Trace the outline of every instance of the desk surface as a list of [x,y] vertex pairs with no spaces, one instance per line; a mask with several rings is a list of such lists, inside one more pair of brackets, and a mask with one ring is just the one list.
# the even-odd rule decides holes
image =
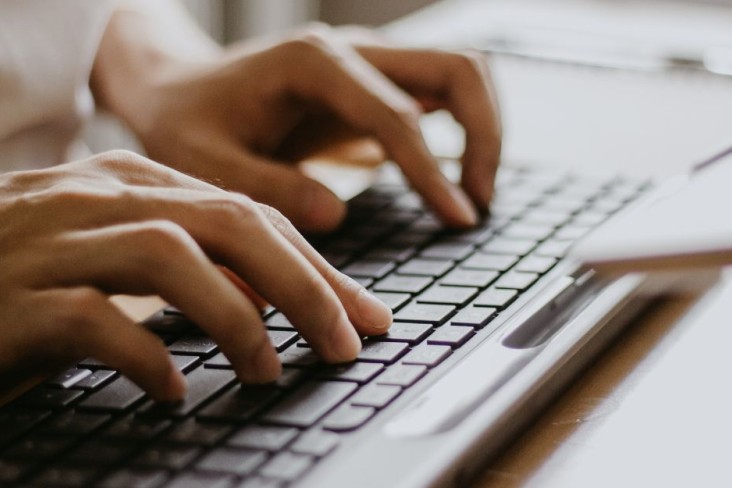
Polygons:
[[[732,367],[730,316],[732,312],[732,278],[728,272],[725,280],[698,301],[683,298],[667,301],[636,321],[603,356],[488,468],[477,487],[535,486],[568,488],[593,486],[732,486],[732,476],[726,460],[732,431],[732,397],[727,390],[727,376]],[[714,146],[730,134],[732,112],[718,107],[732,107],[732,82],[728,79],[705,77],[680,78],[541,65],[497,57],[493,66],[506,124],[506,159],[581,169],[594,165],[614,170],[659,176],[685,167],[714,150]],[[479,2],[472,0],[445,0],[439,4],[386,28],[388,32],[405,42],[463,44],[489,27],[493,15],[501,15],[504,23],[510,21],[509,2]],[[718,10],[700,12],[699,18],[715,17],[716,26],[732,27],[732,9]],[[438,151],[454,154],[460,144],[452,139],[437,142]],[[604,8],[618,8],[604,1]]]

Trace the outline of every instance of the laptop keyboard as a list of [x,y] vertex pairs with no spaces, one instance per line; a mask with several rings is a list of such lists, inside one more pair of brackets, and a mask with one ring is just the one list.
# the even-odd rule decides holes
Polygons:
[[646,185],[621,179],[587,179],[525,169],[501,168],[491,215],[479,228],[463,232],[447,231],[422,207],[419,198],[398,183],[373,186],[352,200],[345,225],[335,234],[311,240],[329,262],[364,285],[394,311],[394,324],[386,336],[364,338],[363,349],[354,363],[334,366],[322,364],[284,316],[271,308],[263,313],[268,332],[284,366],[283,374],[274,384],[254,387],[238,384],[229,362],[215,344],[174,308],[164,309],[146,322],[167,344],[177,366],[186,374],[189,390],[185,402],[174,405],[154,404],[137,385],[91,357],[41,384],[0,409],[0,484],[12,486],[189,487],[277,487],[291,484],[340,446],[405,392],[431,374],[464,344],[486,337],[495,330],[496,317],[558,263],[572,243],[639,195]]

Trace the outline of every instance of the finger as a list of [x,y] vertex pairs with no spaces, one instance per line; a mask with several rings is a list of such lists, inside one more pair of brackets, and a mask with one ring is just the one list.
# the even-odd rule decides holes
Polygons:
[[[51,255],[54,263],[62,262],[75,264],[36,280],[39,286],[75,286],[82,283],[89,283],[111,293],[142,294],[157,294],[181,310],[193,321],[203,328],[219,345],[222,351],[230,360],[241,380],[248,383],[259,383],[273,381],[281,372],[278,358],[269,340],[256,307],[208,258],[191,237],[181,228],[167,221],[148,221],[111,226],[98,230],[83,231],[67,234],[64,239],[56,244]],[[35,269],[55,269],[53,262]]]
[[136,383],[154,399],[160,401],[177,401],[183,398],[186,388],[185,379],[173,363],[163,343],[158,337],[131,321],[100,292],[92,288],[81,287],[69,289],[43,291],[38,296],[39,307],[52,312],[49,318],[48,329],[59,336],[51,339],[55,345],[63,344],[67,350],[77,351],[84,356],[91,356],[118,370]]
[[346,310],[349,318],[360,335],[367,336],[385,334],[392,322],[391,310],[382,302],[372,295],[363,287],[347,276],[341,273],[333,267],[314,249],[281,213],[271,207],[261,205],[260,207],[267,218],[273,225],[315,268],[326,280],[333,289]]
[[346,206],[333,192],[319,182],[305,175],[297,169],[283,163],[252,154],[228,141],[221,140],[211,145],[212,157],[216,164],[207,165],[198,176],[225,181],[227,189],[243,193],[255,200],[276,207],[286,215],[297,227],[307,231],[320,232],[331,230],[338,226],[345,216]]
[[475,210],[463,191],[449,182],[440,171],[436,162],[430,153],[421,134],[418,121],[420,113],[417,102],[394,84],[350,47],[327,36],[319,34],[304,37],[282,48],[283,63],[290,71],[285,73],[289,90],[299,97],[319,102],[350,124],[374,136],[382,143],[390,157],[399,165],[407,178],[429,206],[449,225],[466,226],[476,224],[477,218]]
[[479,53],[455,53],[442,51],[409,49],[398,49],[376,46],[359,47],[359,52],[387,76],[399,85],[422,99],[430,100],[435,109],[440,101],[441,107],[449,110],[466,131],[466,146],[463,158],[463,169],[462,185],[479,208],[486,208],[491,199],[494,180],[500,157],[502,130],[498,103],[486,57]]

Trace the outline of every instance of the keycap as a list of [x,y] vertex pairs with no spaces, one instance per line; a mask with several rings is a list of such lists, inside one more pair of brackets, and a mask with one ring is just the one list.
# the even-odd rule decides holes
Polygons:
[[270,423],[299,427],[308,427],[312,425],[351,394],[357,387],[356,383],[344,382],[309,382],[299,387],[294,392],[263,415],[263,420]]
[[420,256],[427,258],[444,259],[456,261],[462,260],[472,253],[475,249],[473,245],[469,243],[436,243],[427,246],[420,252]]
[[555,230],[555,226],[548,224],[530,224],[519,221],[510,224],[501,230],[501,235],[515,238],[530,239],[540,241],[545,239],[551,235]]
[[13,405],[24,408],[53,409],[61,409],[69,405],[79,398],[83,396],[83,392],[76,390],[69,390],[46,388],[42,385],[33,389],[16,400]]
[[340,436],[332,432],[318,429],[314,429],[306,432],[298,438],[290,445],[289,450],[296,453],[309,455],[317,457],[322,457],[330,453],[340,442]]
[[537,241],[530,239],[515,239],[502,236],[497,236],[481,247],[481,250],[490,254],[506,254],[516,256],[522,256],[528,254],[537,245]]
[[230,362],[226,356],[222,353],[218,353],[210,358],[209,358],[204,361],[204,367],[208,368],[229,369],[233,368]]
[[383,385],[388,385],[404,387],[408,387],[412,385],[426,374],[427,370],[427,367],[423,365],[408,365],[400,363],[392,366],[386,371],[376,380],[376,384]]
[[297,341],[299,337],[297,333],[292,331],[268,330],[267,329],[267,333],[271,342],[273,346],[277,352],[282,352],[289,346]]
[[300,368],[312,368],[321,364],[320,358],[309,348],[297,347],[296,345],[292,345],[284,351],[279,353],[279,358],[282,364],[285,366]]
[[300,432],[297,428],[288,427],[257,425],[252,425],[243,428],[234,434],[227,442],[228,445],[239,448],[246,448],[254,450],[269,451],[275,452],[281,450],[296,438]]
[[74,440],[72,438],[34,434],[32,436],[21,439],[13,444],[3,451],[2,455],[3,459],[20,460],[32,460],[35,462],[45,461],[51,458],[56,458],[70,447]]
[[168,348],[170,352],[175,354],[194,355],[206,356],[211,355],[218,351],[218,347],[214,341],[209,337],[195,335],[197,336],[188,336],[180,339],[171,344]]
[[518,261],[518,257],[509,255],[477,253],[460,263],[460,268],[487,270],[504,271],[513,266]]
[[539,274],[543,274],[550,270],[555,265],[557,261],[555,258],[550,257],[532,256],[528,256],[519,262],[514,269],[521,272],[531,272]]
[[408,275],[434,277],[438,277],[444,274],[454,266],[454,261],[448,260],[436,260],[415,258],[400,266],[396,272],[400,275]]
[[502,276],[492,285],[497,288],[505,288],[523,291],[531,286],[537,280],[539,276],[537,273],[522,272],[512,270]]
[[171,357],[178,370],[184,373],[186,373],[193,369],[199,362],[199,358],[196,356],[192,356],[172,354]]
[[93,466],[106,466],[115,464],[132,454],[137,445],[132,442],[116,440],[115,442],[111,442],[107,439],[95,438],[82,444],[75,449],[65,459],[75,464]]
[[462,345],[470,338],[473,332],[469,327],[453,326],[445,326],[439,328],[428,338],[427,343],[429,344],[446,345],[454,348]]
[[230,426],[211,423],[203,423],[191,418],[177,425],[165,435],[165,441],[173,443],[177,443],[192,444],[208,446],[216,444],[230,433],[234,429]]
[[295,328],[290,322],[283,314],[278,312],[268,317],[265,321],[265,323],[268,329],[295,330]]
[[424,344],[417,346],[406,355],[402,361],[406,365],[423,365],[429,367],[433,367],[441,362],[451,354],[451,348],[447,346]]
[[379,279],[383,277],[392,270],[395,266],[393,262],[384,260],[377,260],[371,261],[363,260],[359,260],[344,267],[341,271],[348,276],[355,276],[375,279]]
[[449,319],[449,324],[456,326],[466,326],[476,328],[483,328],[489,321],[493,319],[497,311],[495,308],[485,307],[476,307],[470,306],[458,311],[458,313]]
[[394,320],[408,322],[426,323],[434,325],[438,325],[444,322],[454,311],[456,307],[449,305],[441,305],[429,304],[413,303],[404,307],[398,312],[394,314]]
[[259,474],[266,477],[281,480],[289,481],[297,479],[301,476],[312,466],[314,459],[310,456],[286,452],[283,452],[275,456],[260,469]]
[[312,377],[312,373],[310,370],[291,367],[283,367],[282,372],[272,385],[278,388],[289,389],[299,384]]
[[244,481],[237,485],[236,484],[236,488],[284,488],[285,485],[283,481],[267,478],[263,478],[258,476],[254,476],[245,478]]
[[360,427],[368,421],[375,414],[375,409],[371,407],[358,406],[349,404],[345,404],[338,407],[325,418],[322,425],[324,429],[339,432],[345,432],[354,430]]
[[195,465],[197,470],[228,473],[239,475],[247,475],[252,473],[267,460],[267,454],[263,451],[226,447],[220,447],[208,453],[200,460]]
[[378,342],[369,340],[364,343],[356,361],[384,363],[389,364],[395,361],[408,350],[408,344],[399,342]]
[[375,292],[374,292],[372,294],[386,305],[394,312],[411,299],[411,295],[404,293]]
[[573,241],[562,241],[555,239],[550,239],[541,244],[534,252],[535,255],[542,256],[560,258],[566,255],[569,249],[574,243]]
[[123,411],[131,407],[142,400],[145,396],[144,391],[126,377],[119,377],[106,386],[87,397],[80,403],[78,408],[86,410]]
[[574,242],[582,237],[589,232],[593,228],[588,226],[583,226],[575,225],[571,224],[562,228],[557,231],[553,238],[557,240],[566,240]]
[[415,246],[405,246],[401,247],[379,247],[371,250],[365,255],[365,259],[375,259],[389,261],[397,263],[403,262],[413,257],[417,251]]
[[201,453],[201,449],[197,447],[177,444],[158,444],[145,449],[137,456],[133,458],[132,463],[137,466],[175,470],[181,470],[191,463]]
[[378,363],[355,362],[350,364],[330,366],[321,373],[321,377],[328,380],[350,381],[362,384],[366,383],[383,371],[384,367]]
[[0,482],[5,483],[13,483],[26,476],[30,472],[31,464],[20,461],[2,460],[0,458]]
[[97,370],[92,372],[92,374],[82,379],[73,385],[72,388],[75,388],[87,390],[94,390],[99,388],[118,375],[116,372],[111,370]]
[[198,368],[186,376],[188,387],[185,398],[182,402],[170,404],[156,403],[142,410],[141,413],[148,415],[173,418],[183,418],[195,410],[204,402],[228,386],[236,382],[236,377],[233,371],[220,369]]
[[430,277],[408,276],[390,275],[375,284],[373,287],[374,291],[413,293],[419,293],[430,285],[434,280]]
[[280,396],[281,392],[272,388],[250,387],[246,386],[231,389],[227,391],[222,395],[203,408],[197,415],[198,418],[211,421],[240,422],[245,422]]
[[50,468],[43,471],[31,479],[31,484],[35,486],[48,486],[75,487],[88,486],[91,481],[98,475],[98,471],[94,468],[72,467],[61,467],[57,468]]
[[139,488],[158,488],[168,476],[167,472],[159,470],[146,470],[134,469],[121,469],[104,478],[100,484],[100,488],[128,488],[132,487]]
[[149,440],[158,435],[168,428],[172,423],[166,419],[159,419],[145,418],[133,415],[131,415],[115,422],[101,434],[107,438],[120,439],[132,441],[142,441]]
[[398,386],[374,384],[370,384],[358,391],[349,401],[352,405],[373,407],[379,409],[384,407],[390,403],[401,393],[402,389]]
[[92,374],[92,371],[88,369],[78,368],[71,368],[48,380],[46,383],[49,386],[63,388],[69,388],[78,382]]
[[479,292],[478,288],[462,287],[456,287],[435,285],[425,291],[417,296],[417,303],[423,303],[457,305],[463,305],[469,302]]
[[50,419],[39,428],[41,432],[54,435],[67,436],[82,436],[88,434],[97,429],[109,421],[112,417],[110,414],[73,411],[67,411]]
[[380,336],[374,336],[370,339],[377,341],[406,342],[413,344],[420,342],[431,333],[432,329],[431,324],[399,322],[394,322],[389,329],[388,333]]
[[473,303],[476,306],[482,306],[491,307],[497,309],[503,309],[517,297],[517,290],[507,289],[498,289],[492,287],[480,293]]
[[499,275],[498,271],[484,270],[476,270],[461,268],[455,268],[438,281],[443,285],[472,287],[485,288],[496,279]]

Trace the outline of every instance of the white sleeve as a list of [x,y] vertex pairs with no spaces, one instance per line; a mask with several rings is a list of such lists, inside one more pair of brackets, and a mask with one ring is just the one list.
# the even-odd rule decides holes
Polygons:
[[89,77],[98,46],[112,10],[113,0],[1,0],[0,5],[0,171],[36,168],[63,162],[69,159],[85,119],[93,113],[94,105],[89,86]]

